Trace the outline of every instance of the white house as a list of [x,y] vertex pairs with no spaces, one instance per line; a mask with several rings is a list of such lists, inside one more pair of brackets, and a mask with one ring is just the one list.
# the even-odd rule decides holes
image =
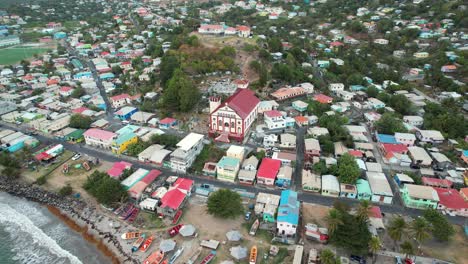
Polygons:
[[419,130],[417,131],[416,132],[416,136],[419,141],[427,143],[431,143],[436,144],[443,143],[444,139],[444,137],[441,133],[440,131],[434,130]]
[[422,126],[424,121],[423,117],[419,116],[403,116],[403,122],[404,122],[413,126],[418,127]]
[[272,110],[264,112],[264,121],[268,128],[269,129],[284,129],[286,126],[286,122],[285,118],[281,112],[276,110]]
[[389,41],[385,39],[375,39],[374,42],[375,44],[384,45],[388,45],[389,43]]
[[416,138],[417,137],[413,134],[409,133],[398,133],[398,132],[394,134],[396,141],[400,143],[409,147],[409,146],[413,146],[415,142]]
[[336,94],[340,91],[344,91],[344,87],[346,86],[342,83],[333,83],[329,84],[329,90],[332,92]]
[[372,195],[371,200],[374,202],[379,202],[383,203],[390,204],[392,203],[393,195],[393,193],[389,183],[384,173],[378,172],[366,172],[366,176],[367,176]]
[[185,173],[188,168],[192,165],[195,160],[197,155],[202,151],[203,147],[203,140],[204,136],[200,134],[194,133],[190,133],[176,145],[178,147],[175,151],[171,153],[170,158],[170,165],[172,170],[177,171],[183,172]]

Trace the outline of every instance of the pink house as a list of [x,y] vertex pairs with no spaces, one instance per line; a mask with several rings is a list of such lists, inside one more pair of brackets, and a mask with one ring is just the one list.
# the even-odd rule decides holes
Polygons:
[[327,96],[323,94],[318,94],[314,96],[314,100],[319,102],[323,104],[328,104],[332,103],[333,99],[332,97]]
[[124,161],[119,161],[121,162],[115,162],[111,168],[107,171],[107,174],[111,177],[118,179],[123,173],[126,169],[130,169],[132,166],[132,164]]
[[72,87],[66,86],[64,86],[60,88],[59,91],[60,96],[65,97],[66,97],[70,96],[73,92],[74,89]]
[[100,129],[94,128],[90,128],[92,129],[89,129],[83,134],[85,141],[87,145],[92,146],[98,147],[106,149],[110,149],[113,141],[116,136],[117,136],[115,133],[108,131]]
[[305,140],[305,152],[306,158],[310,158],[316,156],[320,156],[321,150],[321,148],[318,140],[313,138],[308,138],[306,139]]
[[439,203],[437,209],[441,210],[449,214],[452,214],[460,216],[468,217],[468,202],[463,199],[459,192],[455,189],[433,188],[436,190],[439,197]]
[[273,186],[276,178],[281,166],[281,161],[279,160],[268,158],[263,158],[257,173],[257,183],[269,186]]

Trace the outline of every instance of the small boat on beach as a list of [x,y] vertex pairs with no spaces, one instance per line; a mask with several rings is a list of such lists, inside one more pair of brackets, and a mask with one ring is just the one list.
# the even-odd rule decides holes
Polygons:
[[123,233],[121,236],[121,238],[125,240],[139,238],[142,234],[142,232],[126,232],[128,233]]
[[203,248],[201,247],[200,246],[197,250],[190,258],[187,262],[186,264],[194,264],[196,260],[197,260],[201,253]]
[[120,219],[124,219],[124,220],[130,217],[130,215],[134,212],[134,208],[135,209],[133,204],[129,204],[131,205],[123,211],[119,216]]
[[127,221],[132,222],[135,220],[139,212],[139,208],[134,208],[127,220]]
[[211,251],[211,253],[204,258],[201,263],[202,264],[207,264],[213,260],[216,254],[216,251]]
[[131,208],[132,204],[128,203],[126,204],[125,204],[116,209],[114,212],[115,215],[119,215],[128,210]]
[[249,232],[250,235],[255,236],[256,233],[260,223],[259,222],[259,218],[258,220],[257,218],[251,227],[250,231]]
[[181,255],[184,249],[184,247],[182,247],[178,249],[170,259],[169,262],[169,264],[171,264],[175,263],[176,259]]
[[148,239],[147,238],[141,247],[140,246],[140,251],[142,252],[146,252],[148,250],[154,239],[153,235],[152,237],[151,235]]
[[132,248],[132,252],[136,252],[141,246],[145,240],[146,235],[144,234],[143,234],[133,243]]
[[184,225],[181,224],[179,224],[175,226],[168,230],[169,235],[172,237],[176,236],[179,232],[182,226]]
[[251,248],[249,260],[249,264],[256,264],[257,258],[257,248],[255,245]]
[[160,264],[162,261],[165,255],[163,251],[157,250],[148,256],[143,262],[143,264]]

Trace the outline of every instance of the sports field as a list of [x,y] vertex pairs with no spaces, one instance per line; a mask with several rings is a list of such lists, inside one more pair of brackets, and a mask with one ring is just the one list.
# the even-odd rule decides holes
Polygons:
[[18,47],[4,48],[0,49],[0,65],[11,65],[19,62],[24,59],[28,59],[32,57],[33,57],[34,54],[39,54],[43,53],[47,51],[47,48],[39,47],[27,47],[22,46]]

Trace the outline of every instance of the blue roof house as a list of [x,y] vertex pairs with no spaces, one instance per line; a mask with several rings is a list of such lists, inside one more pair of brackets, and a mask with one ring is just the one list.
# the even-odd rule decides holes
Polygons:
[[394,144],[399,144],[393,135],[383,134],[377,134],[377,139],[379,143]]
[[117,117],[121,120],[128,120],[132,115],[138,111],[138,109],[134,107],[126,106],[125,106],[115,113]]
[[278,208],[277,221],[277,234],[279,237],[292,238],[296,237],[296,230],[299,222],[300,204],[297,197],[297,192],[289,190],[285,190],[281,192],[280,203]]

